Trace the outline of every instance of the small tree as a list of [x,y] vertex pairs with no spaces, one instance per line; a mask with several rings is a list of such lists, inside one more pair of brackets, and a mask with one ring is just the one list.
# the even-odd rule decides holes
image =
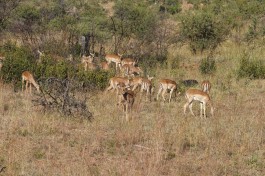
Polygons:
[[202,52],[201,53],[205,50],[213,50],[223,41],[224,41],[228,33],[228,28],[223,21],[222,21],[216,16],[208,12],[199,12],[201,13],[192,14],[184,16],[181,21],[182,25],[181,29],[181,33],[184,39],[184,41],[188,42],[189,45],[194,54],[198,51]]

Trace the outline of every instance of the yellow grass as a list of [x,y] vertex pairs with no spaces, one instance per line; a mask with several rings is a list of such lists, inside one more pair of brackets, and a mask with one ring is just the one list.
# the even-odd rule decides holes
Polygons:
[[[153,101],[149,104],[138,92],[136,102],[133,108],[132,121],[126,122],[122,120],[124,115],[121,108],[116,107],[117,100],[115,93],[102,94],[104,93],[91,94],[87,104],[95,119],[91,122],[85,120],[66,118],[54,113],[43,114],[37,108],[32,106],[31,97],[20,92],[15,93],[11,86],[0,84],[0,166],[6,167],[0,175],[143,175],[252,175],[265,175],[265,123],[264,119],[265,109],[265,80],[252,80],[244,79],[236,81],[234,71],[237,67],[236,56],[240,55],[242,50],[228,43],[232,50],[227,50],[225,46],[219,49],[222,54],[218,55],[217,62],[217,72],[209,78],[213,85],[211,95],[215,109],[214,117],[209,116],[209,107],[207,111],[207,120],[191,116],[191,114],[183,115],[183,107],[185,100],[184,95],[179,95],[176,100],[169,103]],[[156,80],[162,77],[169,77],[175,80],[184,79],[197,79],[200,83],[205,77],[196,69],[187,70],[180,68],[176,70],[157,70]],[[175,54],[182,55],[190,59],[182,61],[186,64],[198,62],[198,56],[193,56],[186,50],[177,49]],[[199,104],[194,104],[194,111],[199,116]],[[231,62],[231,67],[226,66]]]

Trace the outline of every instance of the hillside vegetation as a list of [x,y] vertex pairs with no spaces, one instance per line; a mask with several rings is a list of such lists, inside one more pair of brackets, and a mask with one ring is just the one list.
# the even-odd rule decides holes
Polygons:
[[[261,0],[171,0],[161,1],[157,0],[135,1],[126,0],[120,1],[96,0],[50,0],[46,1],[36,0],[0,0],[0,62],[2,66],[0,72],[0,175],[261,175],[265,175],[265,124],[264,120],[265,108],[265,25],[265,3]],[[115,75],[121,75],[111,63],[111,70],[98,69],[85,71],[80,56],[95,53],[95,65],[105,60],[105,55],[114,53],[136,59],[143,72],[142,76],[153,76],[154,92],[151,103],[137,89],[135,102],[132,112],[132,120],[127,123],[124,119],[124,114],[121,107],[116,106],[118,99],[115,92],[105,92],[109,79]],[[67,116],[58,109],[48,110],[41,104],[35,105],[40,96],[34,88],[32,95],[21,91],[21,72],[29,70],[45,92],[45,79],[50,78],[71,80],[76,86],[71,95],[78,100],[85,101],[86,106],[93,117],[88,119],[78,116]],[[183,113],[183,107],[186,102],[184,94],[188,87],[182,86],[181,81],[193,79],[200,83],[204,80],[208,80],[213,84],[210,94],[215,111],[214,116],[210,116],[208,105],[206,119],[199,117],[199,103],[192,105],[196,116]],[[177,81],[179,94],[170,103],[155,100],[158,89],[158,81],[161,77]],[[200,89],[200,84],[194,87]],[[40,56],[39,51],[45,54]]]

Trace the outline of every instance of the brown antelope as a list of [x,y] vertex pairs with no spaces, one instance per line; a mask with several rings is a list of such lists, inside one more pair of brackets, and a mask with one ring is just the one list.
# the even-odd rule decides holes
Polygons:
[[143,74],[143,72],[140,67],[136,67],[132,65],[126,64],[122,66],[121,69],[125,77],[126,76],[135,76],[135,74],[140,75],[142,72]]
[[211,84],[208,80],[204,80],[201,84],[201,88],[203,92],[205,92],[209,94],[211,89]]
[[138,66],[136,67],[132,65],[130,65],[129,69],[129,73],[127,74],[135,76],[134,75],[134,74],[141,75],[143,73],[142,69]]
[[28,86],[30,86],[30,95],[32,91],[32,83],[33,85],[37,90],[39,92],[40,92],[40,88],[39,86],[35,81],[32,74],[28,71],[24,71],[22,74],[22,93],[24,90],[24,83],[26,80],[26,86],[25,90],[27,91]]
[[147,74],[147,78],[142,78],[141,87],[141,88],[140,92],[143,93],[143,91],[146,91],[146,99],[148,96],[148,94],[151,102],[151,95],[153,91],[152,81],[153,77],[149,77]]
[[130,65],[135,66],[136,62],[134,59],[130,58],[125,58],[121,60],[121,66],[125,65],[126,64]]
[[118,87],[129,87],[130,85],[130,80],[126,78],[120,77],[113,77],[111,78],[110,78],[109,82],[109,86],[106,90],[106,92],[113,89],[113,90],[117,89],[116,90],[118,94]]
[[109,70],[109,63],[104,61],[100,63],[101,69],[104,70]]
[[206,104],[209,104],[211,108],[211,115],[213,116],[214,109],[212,105],[212,103],[208,94],[207,93],[202,91],[203,90],[193,89],[191,88],[187,90],[185,94],[185,98],[187,99],[187,103],[184,106],[184,114],[186,114],[186,110],[188,105],[190,110],[190,111],[193,116],[195,116],[192,110],[192,105],[194,101],[199,101],[200,103],[200,117],[202,117],[202,111],[204,111],[204,118],[206,118]]
[[90,53],[90,55],[88,56],[84,56],[84,54],[81,58],[81,63],[83,64],[85,72],[86,71],[89,70],[87,69],[94,70],[97,68],[95,64],[94,62],[93,64],[94,56],[94,55]]
[[119,66],[120,68],[121,60],[122,55],[118,54],[119,55],[113,54],[107,54],[105,57],[105,58],[109,65],[111,62],[115,63],[116,67],[116,72],[118,69]]
[[131,89],[134,91],[135,91],[139,85],[140,86],[141,86],[143,78],[141,77],[135,77],[131,80],[130,81],[130,86],[134,87]]
[[127,90],[126,88],[122,88],[118,86],[118,105],[122,105],[123,106],[123,110],[125,114],[126,121],[129,121],[129,114],[131,114],[133,105],[135,100],[135,93],[131,90]]
[[157,100],[159,99],[159,95],[160,95],[162,91],[162,97],[164,101],[166,101],[165,96],[166,91],[169,90],[170,92],[169,102],[170,102],[172,97],[172,94],[175,90],[175,95],[176,97],[177,86],[176,82],[169,79],[161,79],[159,82],[159,88],[157,96]]

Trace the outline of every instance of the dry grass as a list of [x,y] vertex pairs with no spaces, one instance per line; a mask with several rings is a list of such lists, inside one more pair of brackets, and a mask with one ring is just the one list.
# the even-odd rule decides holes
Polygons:
[[[209,78],[214,85],[211,94],[216,109],[215,116],[204,119],[193,117],[189,114],[185,117],[183,113],[184,98],[181,94],[175,102],[167,103],[153,101],[148,104],[138,93],[133,111],[134,120],[128,123],[122,120],[123,115],[122,110],[116,107],[115,93],[104,96],[100,93],[92,95],[87,103],[94,116],[93,122],[77,119],[64,118],[56,114],[42,114],[33,107],[29,97],[18,93],[14,93],[11,87],[7,85],[0,85],[0,166],[7,167],[1,175],[265,175],[265,123],[264,118],[265,110],[264,106],[265,98],[265,80],[251,80],[243,79],[239,81],[235,80],[233,71],[236,67],[236,60],[227,58],[235,58],[237,53],[227,51],[217,58],[217,73]],[[200,81],[206,77],[199,74],[198,70],[192,70],[188,72],[182,69],[175,70],[159,70],[160,77],[165,77],[169,74],[171,78],[193,78]],[[181,55],[187,52],[180,49],[175,53]],[[194,107],[196,113],[199,114],[199,106],[197,103]],[[188,63],[195,62],[196,57],[191,57]],[[232,63],[231,67],[227,68],[227,63]],[[221,51],[226,49],[220,47]]]

